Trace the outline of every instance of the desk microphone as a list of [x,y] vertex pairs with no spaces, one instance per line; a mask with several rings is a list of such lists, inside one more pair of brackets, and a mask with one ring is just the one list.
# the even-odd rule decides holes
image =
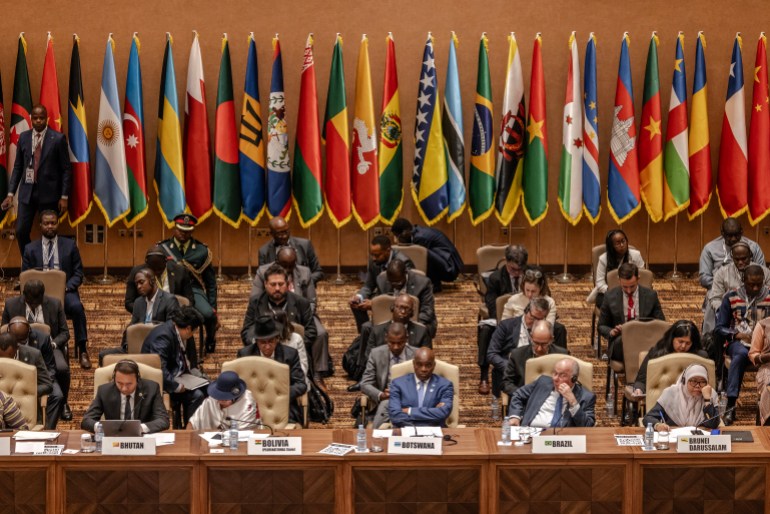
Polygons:
[[232,416],[226,416],[225,421],[236,421],[243,424],[247,426],[262,428],[265,427],[270,430],[270,435],[272,436],[274,435],[274,431],[272,427],[268,425],[262,423],[261,418],[254,421],[245,420],[231,417]]
[[[569,404],[566,400],[563,402],[561,411],[556,423],[553,428],[553,436],[557,435],[557,433],[561,431],[562,427],[561,424],[564,419],[564,415],[566,411]],[[558,432],[557,430],[558,427]]]
[[726,409],[722,415],[717,414],[717,416],[710,417],[706,418],[703,422],[698,425],[698,427],[703,426],[707,422],[713,419],[722,417],[727,414],[734,411],[737,407],[737,405],[733,406],[728,409]]

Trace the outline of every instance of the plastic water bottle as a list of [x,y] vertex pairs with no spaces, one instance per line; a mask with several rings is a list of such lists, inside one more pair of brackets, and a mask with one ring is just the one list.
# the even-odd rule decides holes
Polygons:
[[96,422],[94,426],[94,439],[96,447],[95,451],[98,453],[102,453],[102,446],[103,438],[104,434],[102,424],[101,422]]
[[649,422],[647,425],[644,436],[644,450],[650,450],[654,449],[654,433],[653,423]]
[[238,422],[235,420],[231,420],[231,424],[229,432],[229,446],[230,450],[234,450],[234,451],[238,449]]
[[222,446],[225,447],[230,447],[230,433],[229,429],[224,429],[222,432],[221,436]]
[[357,444],[356,452],[361,453],[365,453],[367,449],[367,437],[366,430],[363,424],[359,424],[356,438]]
[[511,432],[510,417],[504,417],[502,422],[501,437],[502,444],[507,446],[511,444]]
[[496,421],[500,419],[500,408],[499,401],[497,397],[493,395],[492,397],[491,410],[491,418]]
[[726,391],[725,393],[724,391],[720,393],[718,400],[718,413],[720,417],[724,416],[727,406],[727,400]]
[[615,411],[614,396],[612,393],[608,393],[610,394],[607,394],[606,403],[606,413],[608,417],[614,417],[615,415]]

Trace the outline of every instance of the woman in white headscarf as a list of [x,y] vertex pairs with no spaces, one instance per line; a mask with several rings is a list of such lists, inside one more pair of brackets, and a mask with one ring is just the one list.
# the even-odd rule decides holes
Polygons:
[[674,384],[666,388],[662,393],[655,406],[647,412],[643,420],[644,424],[653,423],[655,430],[667,430],[672,426],[702,426],[708,428],[717,428],[720,423],[720,418],[716,407],[717,397],[716,393],[708,383],[708,372],[704,366],[697,364],[692,364],[681,373]]

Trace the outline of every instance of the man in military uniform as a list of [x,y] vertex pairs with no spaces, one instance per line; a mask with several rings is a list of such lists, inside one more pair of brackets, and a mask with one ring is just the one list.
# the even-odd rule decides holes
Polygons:
[[206,333],[206,351],[212,353],[215,349],[215,334],[218,327],[218,322],[216,310],[217,302],[217,289],[216,274],[212,264],[212,253],[206,245],[192,237],[196,225],[198,220],[193,214],[181,213],[174,218],[175,226],[172,237],[160,243],[161,248],[175,261],[183,266],[189,273],[192,278],[192,287],[194,295],[194,307],[203,316]]

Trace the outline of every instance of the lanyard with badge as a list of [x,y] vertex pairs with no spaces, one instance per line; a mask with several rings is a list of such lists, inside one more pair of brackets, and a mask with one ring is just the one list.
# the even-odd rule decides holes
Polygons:
[[38,149],[42,144],[42,135],[38,135],[36,132],[33,136],[33,145],[28,166],[25,173],[25,183],[30,184],[35,184],[35,156]]

